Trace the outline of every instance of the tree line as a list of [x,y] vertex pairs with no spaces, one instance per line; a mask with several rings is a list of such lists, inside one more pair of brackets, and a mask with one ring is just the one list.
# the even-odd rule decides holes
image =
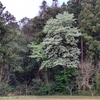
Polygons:
[[16,21],[16,18],[12,14],[7,11],[3,11],[6,9],[0,1],[0,95],[10,95],[8,94],[15,95],[60,95],[58,94],[65,95],[99,95],[100,89],[100,42],[99,38],[100,38],[99,34],[100,30],[100,0],[70,0],[59,5],[59,0],[53,0],[51,5],[49,7],[48,2],[44,0],[40,5],[40,9],[37,16],[31,19],[26,17],[22,18],[20,21]]

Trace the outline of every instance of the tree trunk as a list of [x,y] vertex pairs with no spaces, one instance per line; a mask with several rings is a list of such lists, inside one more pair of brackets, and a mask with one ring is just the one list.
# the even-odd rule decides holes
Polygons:
[[44,77],[46,85],[47,84],[49,83],[48,78],[48,69],[46,68],[44,72]]
[[89,89],[91,96],[93,96],[93,93],[90,85],[87,85],[87,86]]
[[0,67],[0,78],[2,78],[4,71],[5,63],[5,59],[3,55],[2,62],[2,63]]
[[0,78],[2,78],[3,72],[3,66],[1,64],[0,69]]
[[69,92],[70,94],[70,96],[72,96],[72,92],[73,88],[68,87],[67,85],[66,88]]
[[39,69],[39,65],[37,65],[35,71],[35,77],[36,79],[40,79],[40,74]]
[[64,65],[64,76],[66,82],[66,67]]
[[72,96],[72,89],[70,89],[70,96]]
[[83,39],[81,35],[81,64],[83,64]]

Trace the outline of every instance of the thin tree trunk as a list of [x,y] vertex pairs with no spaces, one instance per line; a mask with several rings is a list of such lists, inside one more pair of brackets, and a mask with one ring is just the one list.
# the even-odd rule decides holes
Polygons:
[[3,55],[2,62],[2,63],[0,67],[0,78],[2,78],[4,71],[5,63],[5,59]]
[[36,79],[40,79],[40,74],[39,69],[39,65],[37,65],[35,71],[35,77]]
[[44,74],[45,74],[44,77],[45,79],[45,83],[48,84],[49,83],[48,78],[48,71],[46,67]]
[[2,78],[3,72],[3,66],[1,64],[0,69],[0,78]]
[[64,76],[66,82],[66,67],[64,65]]
[[83,39],[81,35],[81,65],[83,62]]
[[72,89],[70,89],[70,96],[72,96]]
[[91,86],[87,85],[87,86],[89,89],[91,96],[93,96],[93,92],[92,91]]
[[72,96],[72,92],[73,88],[68,87],[67,85],[66,88],[69,92],[70,94],[70,96]]

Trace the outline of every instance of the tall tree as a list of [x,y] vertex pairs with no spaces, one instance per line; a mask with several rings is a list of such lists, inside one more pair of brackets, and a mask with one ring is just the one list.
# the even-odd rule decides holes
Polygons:
[[43,1],[41,6],[40,7],[39,16],[43,19],[45,19],[46,16],[45,16],[47,9],[48,6],[46,1]]
[[65,12],[62,14],[58,14],[55,19],[52,19],[48,20],[43,32],[48,34],[46,36],[43,40],[44,41],[39,44],[34,43],[34,42],[30,45],[28,46],[31,48],[32,52],[31,56],[32,58],[36,58],[38,60],[36,61],[41,61],[41,65],[40,69],[44,69],[45,67],[45,69],[54,67],[58,65],[60,65],[64,67],[64,71],[66,74],[66,67],[77,67],[78,62],[79,60],[78,61],[78,57],[80,53],[80,52],[77,46],[78,40],[79,39],[75,39],[81,35],[78,31],[78,29],[74,27],[73,26],[72,24],[74,20],[73,18],[73,14],[70,14]]
[[[32,34],[34,35],[34,39],[33,37],[34,41],[36,41],[38,43],[42,41],[43,37],[45,37],[45,35],[42,31],[44,26],[45,26],[47,20],[51,18],[55,18],[58,13],[64,13],[62,12],[66,11],[67,8],[65,4],[64,3],[61,7],[55,6],[50,5],[52,6],[48,6],[47,2],[45,1],[44,0],[40,6],[39,16],[36,16],[36,17],[32,19],[33,23],[32,27],[33,31],[32,29]],[[56,0],[52,1],[55,2],[59,2]]]
[[79,15],[81,10],[82,10],[82,0],[69,0],[67,3],[67,9],[69,13],[73,13],[75,18],[77,19]]
[[[0,79],[4,78],[6,78],[4,77],[9,78],[9,73],[8,75],[9,71],[10,67],[11,67],[15,57],[16,60],[17,54],[16,56],[12,49],[12,47],[13,46],[9,45],[12,40],[13,40],[16,35],[16,31],[14,27],[15,24],[17,24],[14,16],[12,15],[7,11],[5,13],[4,9],[5,11],[5,7],[3,7],[3,5],[0,1]],[[7,70],[7,74],[6,72]]]
[[[63,67],[63,63],[64,65],[65,66],[72,66],[76,65],[77,63],[78,55],[79,51],[78,47],[77,49],[77,44],[78,40],[76,39],[75,38],[75,37],[79,37],[80,33],[79,33],[77,28],[73,27],[72,22],[73,24],[74,18],[73,20],[73,15],[72,15],[68,13],[64,12],[64,14],[58,14],[55,19],[51,19],[48,21],[47,22],[46,26],[44,28],[44,32],[48,34],[46,36],[43,40],[42,44],[46,46],[46,50],[45,52],[47,55],[49,59],[48,60],[51,58],[51,59],[55,59],[55,61],[54,61],[55,63],[57,59],[57,62],[61,64],[61,62]],[[72,56],[74,52],[74,55],[76,55],[76,56],[74,59]],[[52,64],[49,66],[53,65],[51,66],[56,66],[56,63],[54,65]],[[75,50],[77,50],[78,52],[75,53],[74,49]],[[70,65],[70,61],[71,63],[73,65]],[[60,61],[58,60],[62,60],[63,62]],[[64,64],[64,60],[66,63]],[[63,21],[66,20],[66,22]],[[71,53],[72,55],[69,54]],[[75,63],[76,61],[76,64]]]
[[[91,52],[92,58],[91,60],[97,60],[99,57],[96,56],[100,54],[96,53],[96,51],[99,51],[99,49],[95,50],[92,48],[95,48],[95,44],[96,46],[95,42],[98,42],[97,44],[98,44],[97,48],[98,46],[99,48],[99,41],[100,33],[99,35],[100,29],[100,16],[99,18],[100,14],[100,1],[98,0],[87,0],[89,1],[83,0],[83,5],[82,10],[79,16],[79,27],[80,27],[83,34],[84,39],[86,43],[85,42],[86,47],[85,45],[85,51]],[[95,52],[94,54],[92,53]],[[88,54],[87,52],[88,57],[90,54],[88,56]]]

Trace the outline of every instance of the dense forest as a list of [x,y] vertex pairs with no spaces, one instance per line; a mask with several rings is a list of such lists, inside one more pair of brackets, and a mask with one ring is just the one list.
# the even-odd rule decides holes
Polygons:
[[22,18],[20,21],[16,21],[16,18],[12,14],[5,10],[6,6],[5,8],[0,1],[0,95],[93,95],[100,95],[100,0],[71,0],[67,1],[60,5],[58,0],[53,0],[51,5],[48,5],[47,1],[43,1],[41,5],[39,10],[38,15],[31,19],[26,17]]

